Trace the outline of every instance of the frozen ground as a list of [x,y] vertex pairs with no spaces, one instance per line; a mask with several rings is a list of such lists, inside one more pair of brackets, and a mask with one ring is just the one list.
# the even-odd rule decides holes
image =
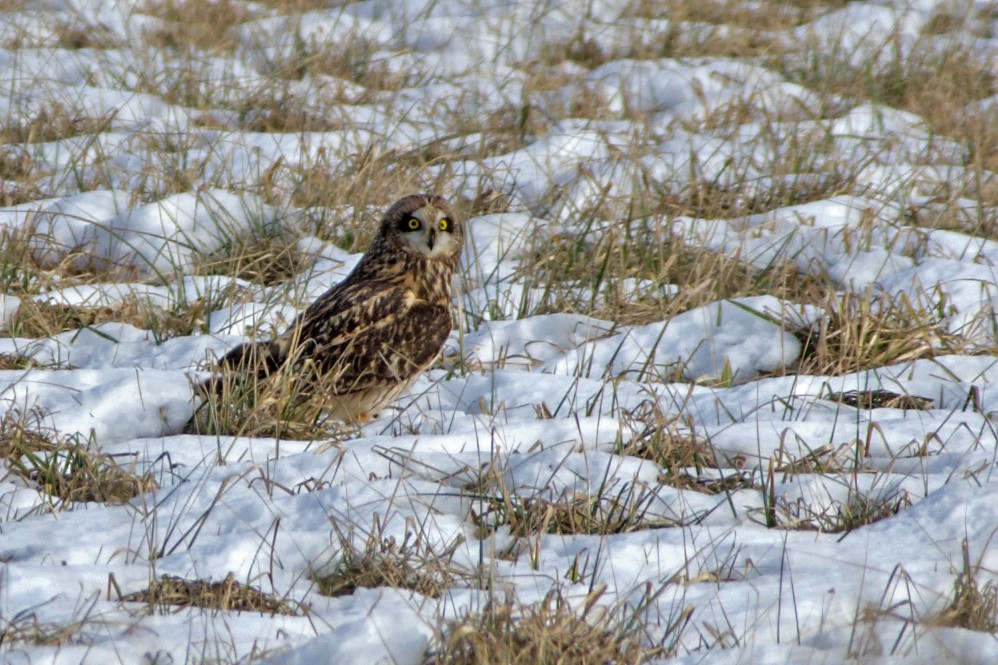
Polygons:
[[[78,433],[127,469],[153,474],[159,488],[118,505],[60,502],[0,461],[0,655],[8,663],[148,662],[419,663],[445,624],[505,594],[530,607],[555,589],[580,606],[595,588],[607,610],[636,620],[632,632],[673,662],[784,663],[894,662],[998,663],[996,636],[947,623],[966,547],[977,585],[986,590],[998,580],[998,464],[996,338],[998,181],[958,140],[935,134],[918,114],[810,87],[760,57],[696,56],[696,44],[736,38],[744,27],[669,13],[681,4],[614,0],[305,3],[293,11],[276,3],[205,3],[217,34],[184,41],[170,17],[203,31],[194,14],[169,15],[165,4],[102,0],[7,4],[0,18],[0,118],[4,118],[2,238],[32,230],[23,257],[45,278],[17,289],[17,262],[5,264],[0,352],[34,361],[0,373],[0,411],[31,416],[63,437]],[[442,358],[393,409],[347,439],[300,441],[184,433],[198,402],[190,387],[207,360],[249,336],[267,333],[344,275],[355,262],[338,224],[374,225],[379,210],[414,188],[431,188],[466,204],[491,188],[504,205],[474,213],[460,283],[461,322]],[[824,192],[795,204],[701,217],[691,207],[637,215],[629,243],[681,242],[762,269],[785,263],[831,280],[842,293],[902,297],[936,315],[935,353],[835,375],[801,375],[792,370],[807,350],[794,330],[821,320],[821,308],[778,291],[709,302],[663,319],[624,323],[558,310],[535,272],[538,247],[609,237],[649,190],[678,200],[705,181],[741,202],[790,187]],[[950,3],[955,21],[937,28],[938,3],[884,1],[780,6],[794,16],[764,35],[792,63],[826,52],[873,71],[958,42],[979,54],[984,77],[998,76],[998,17],[991,2]],[[368,534],[418,542],[420,557],[451,556],[458,574],[439,598],[385,586],[331,598],[318,593],[312,574],[335,566],[347,537],[360,547]],[[192,580],[234,578],[308,608],[293,616],[187,608],[170,614],[119,599],[166,573]],[[112,320],[47,336],[10,336],[27,301],[111,309],[137,298],[173,312],[203,306],[194,334],[171,334]],[[476,521],[498,519],[495,496],[515,503],[589,498],[639,515],[637,528],[516,535],[508,524],[486,534]],[[294,238],[304,267],[272,283],[198,273],[198,264],[239,237],[285,233]],[[658,462],[631,455],[649,433],[708,444],[718,464],[683,470],[693,481],[679,485]],[[303,193],[317,171],[336,181],[388,180],[376,200],[313,201]],[[640,274],[609,285],[625,305],[681,298],[685,289]],[[347,53],[353,77],[288,66],[302,53]],[[840,394],[878,390],[924,399],[860,409]],[[373,150],[420,162],[407,178],[363,161]],[[565,301],[598,303],[610,293],[564,283]],[[13,639],[13,628],[31,624],[65,639]],[[998,112],[995,86],[969,110]],[[663,45],[679,39],[691,57],[667,58]],[[886,506],[883,519],[848,519]]]

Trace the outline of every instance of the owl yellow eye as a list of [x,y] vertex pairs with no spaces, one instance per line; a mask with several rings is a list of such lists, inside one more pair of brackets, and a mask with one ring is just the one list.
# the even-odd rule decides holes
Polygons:
[[438,225],[439,230],[444,232],[449,231],[450,227],[450,219],[444,218],[439,221],[439,227]]
[[421,223],[418,219],[414,217],[410,217],[407,222],[407,228],[410,230],[417,230],[421,227]]

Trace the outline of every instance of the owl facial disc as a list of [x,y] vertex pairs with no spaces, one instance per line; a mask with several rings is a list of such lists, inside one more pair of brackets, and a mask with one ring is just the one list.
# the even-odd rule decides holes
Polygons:
[[454,221],[448,217],[446,212],[429,204],[415,210],[409,215],[400,221],[399,230],[410,250],[428,259],[438,259],[451,257],[459,250],[460,242],[454,235]]

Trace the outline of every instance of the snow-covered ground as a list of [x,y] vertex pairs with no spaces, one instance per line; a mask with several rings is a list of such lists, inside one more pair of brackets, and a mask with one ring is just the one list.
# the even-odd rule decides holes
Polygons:
[[[981,590],[998,582],[998,362],[996,337],[998,185],[992,156],[933,130],[915,113],[821,89],[787,73],[810,66],[818,53],[875,72],[959,44],[976,53],[992,95],[968,102],[978,115],[998,112],[998,16],[991,2],[872,1],[822,5],[717,3],[733,16],[779,10],[794,17],[760,32],[782,57],[699,55],[697,45],[738,38],[744,28],[672,11],[683,3],[599,0],[300,3],[189,2],[203,9],[170,15],[169,4],[119,0],[56,0],[12,6],[0,14],[0,112],[4,242],[26,237],[24,264],[41,277],[26,285],[3,263],[0,353],[33,360],[0,372],[0,410],[68,437],[77,433],[128,470],[152,474],[159,488],[120,504],[60,503],[0,458],[0,660],[12,663],[145,662],[420,663],[446,623],[508,595],[527,608],[556,590],[578,606],[605,584],[597,602],[635,624],[632,632],[676,662],[789,663],[889,662],[902,655],[928,662],[998,663],[995,635],[949,625],[955,583],[968,558]],[[359,255],[345,252],[340,223],[371,231],[381,209],[412,189],[432,189],[470,209],[490,189],[503,204],[473,213],[455,308],[461,317],[442,358],[394,407],[358,432],[312,441],[188,433],[198,400],[191,387],[209,359],[252,335],[266,335],[349,271]],[[551,308],[550,284],[536,275],[538,248],[611,237],[650,190],[677,201],[704,182],[751,206],[728,216],[652,211],[629,221],[627,243],[682,242],[764,270],[783,263],[863,297],[904,298],[937,316],[940,352],[832,376],[793,373],[806,348],[794,330],[821,321],[821,308],[774,292],[711,301],[660,320],[626,324]],[[335,565],[350,538],[360,549],[370,534],[418,546],[426,561],[448,554],[458,574],[439,598],[385,586],[331,598],[320,594],[312,576]],[[119,599],[161,575],[220,580],[228,576],[302,606],[297,616],[186,608],[170,614]],[[496,519],[497,495],[511,501],[626,501],[648,525],[615,533],[514,533],[508,524],[482,531],[481,520]],[[203,306],[193,335],[110,321],[43,337],[11,336],[26,301],[111,309],[136,298],[172,312]],[[292,237],[302,269],[272,284],[198,271],[204,260],[251,234]],[[633,455],[654,423],[653,435],[707,444],[719,467],[686,468],[694,482],[680,483],[655,461]],[[638,276],[610,284],[624,302],[669,301],[691,288]],[[318,172],[373,196],[356,201],[314,201],[303,193]],[[880,390],[923,398],[919,404],[851,405],[840,393]],[[295,74],[287,63],[332,53],[347,65]],[[794,205],[760,206],[765,191],[822,190]],[[61,640],[12,639],[27,624],[69,635]],[[408,174],[365,165],[371,153],[396,155]],[[261,99],[281,99],[292,126],[283,133]],[[199,30],[198,10],[216,18],[211,37],[175,37]],[[590,304],[604,297],[580,283],[561,286]],[[890,509],[878,520],[847,522],[870,506]],[[689,57],[668,57],[678,39]]]

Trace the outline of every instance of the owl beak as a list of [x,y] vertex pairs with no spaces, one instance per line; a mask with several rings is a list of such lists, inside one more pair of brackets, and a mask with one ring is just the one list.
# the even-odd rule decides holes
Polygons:
[[432,251],[434,244],[436,232],[431,228],[428,234],[427,242],[428,248]]

